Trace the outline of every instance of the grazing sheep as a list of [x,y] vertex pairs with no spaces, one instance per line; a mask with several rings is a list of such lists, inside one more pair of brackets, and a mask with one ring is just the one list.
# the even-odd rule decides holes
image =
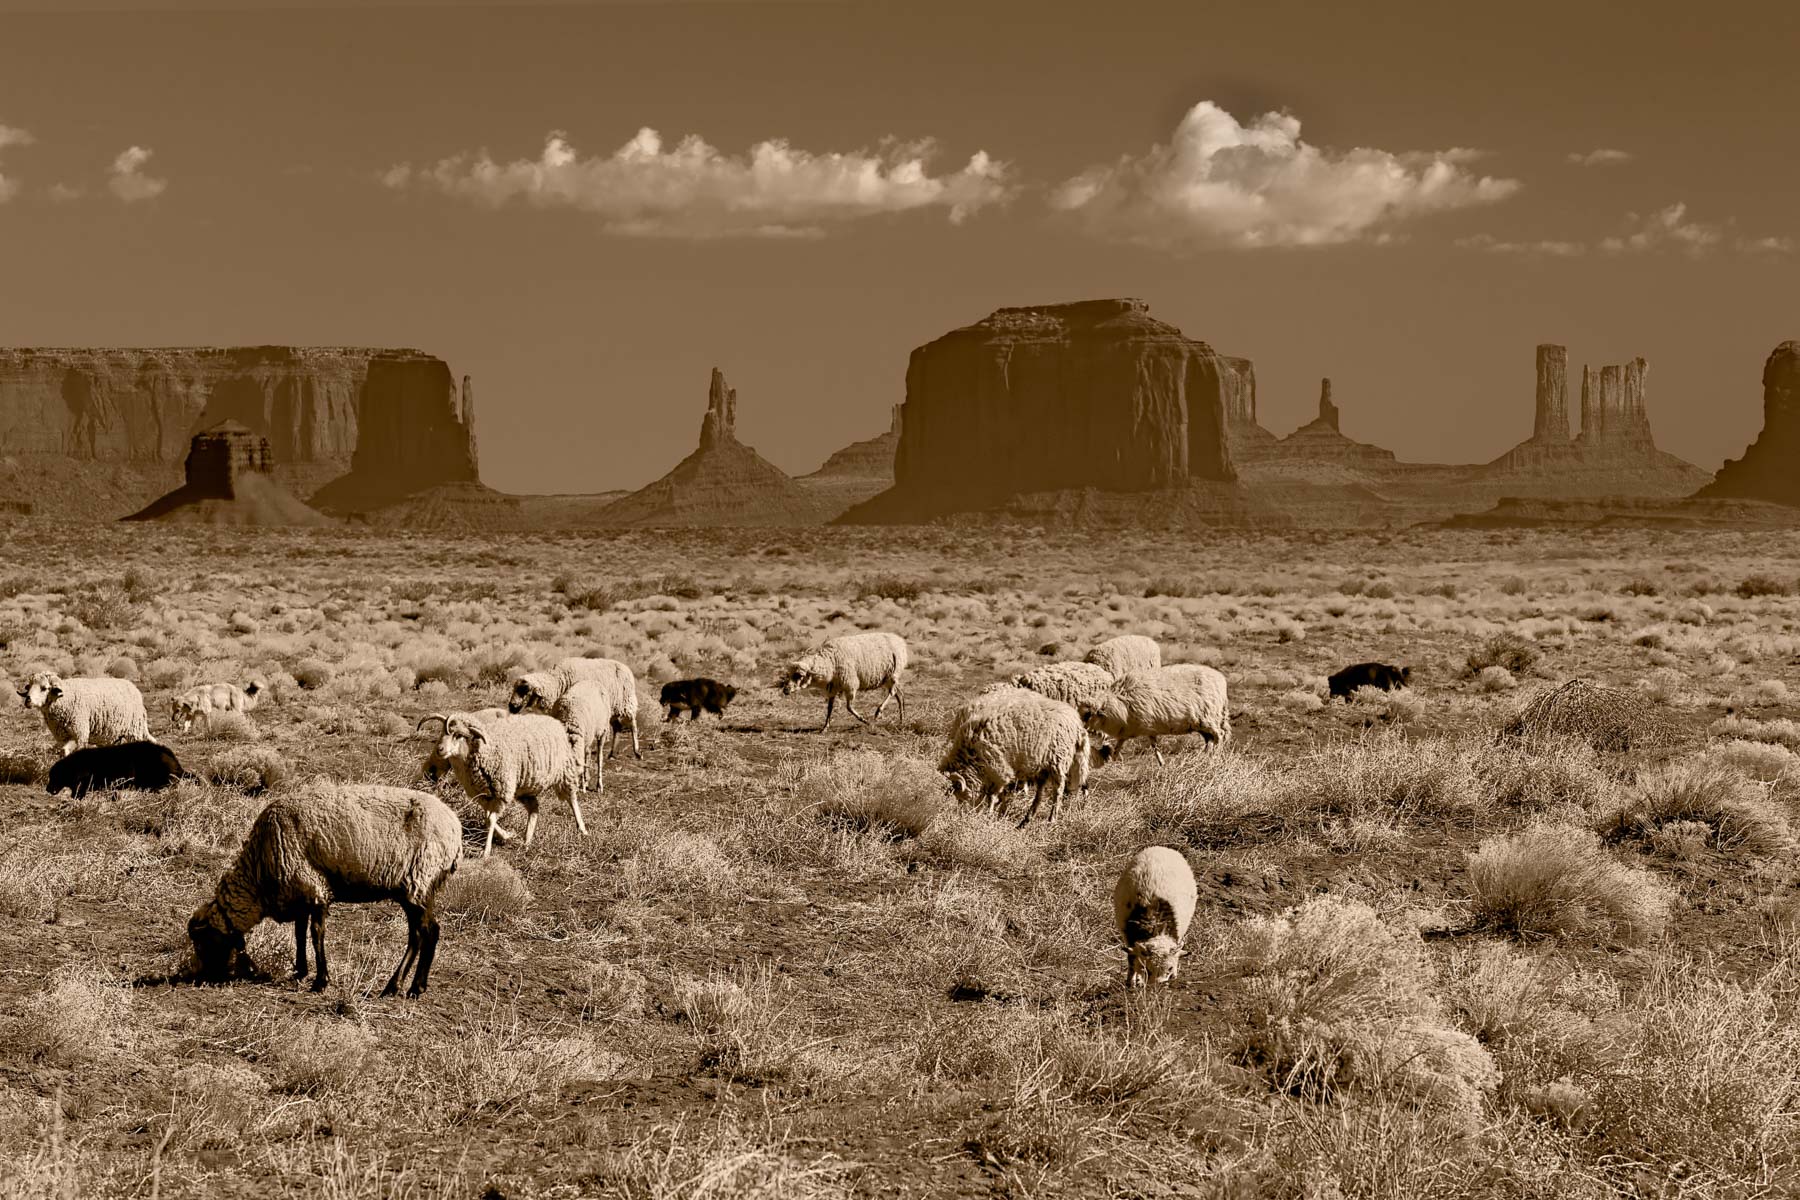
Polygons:
[[1098,704],[1111,688],[1114,678],[1104,667],[1092,662],[1057,662],[1014,677],[1012,684],[1080,708],[1085,704]]
[[1348,702],[1358,688],[1373,687],[1385,691],[1391,691],[1408,685],[1410,677],[1410,667],[1398,667],[1377,662],[1365,662],[1351,665],[1331,675],[1328,680],[1329,694],[1332,698],[1343,698]]
[[144,791],[160,791],[185,778],[192,778],[169,748],[153,741],[132,741],[78,749],[51,765],[46,790],[52,796],[67,789],[77,800],[90,791],[126,787]]
[[584,758],[567,728],[554,717],[534,714],[516,716],[490,723],[436,713],[420,720],[419,728],[432,721],[442,721],[445,727],[435,753],[451,766],[468,795],[489,814],[483,858],[489,857],[495,836],[507,842],[512,835],[498,826],[499,814],[516,798],[528,813],[524,845],[531,846],[538,817],[538,801],[543,794],[557,794],[568,799],[582,837],[587,833],[579,802]]
[[[444,776],[454,773],[449,760],[438,753],[436,742],[422,766],[422,774],[427,781],[434,785]],[[491,722],[505,719],[511,715],[505,707],[491,707],[469,712],[456,712],[443,715],[447,718],[460,717],[468,721]]]
[[18,694],[27,708],[40,708],[45,725],[63,756],[83,747],[151,738],[142,694],[131,681],[111,678],[75,678],[65,680],[53,672],[43,671],[33,674]]
[[430,794],[384,785],[340,785],[320,782],[305,792],[273,799],[256,818],[232,867],[221,878],[215,896],[195,911],[187,927],[204,980],[220,981],[256,969],[244,953],[245,937],[263,918],[295,923],[295,979],[308,974],[306,946],[309,927],[317,964],[311,987],[316,993],[329,985],[324,923],[332,902],[365,903],[391,899],[400,903],[408,922],[407,951],[381,994],[393,995],[416,961],[417,969],[407,997],[424,994],[440,933],[433,906],[439,889],[457,867],[462,851],[461,824],[446,804]]
[[1114,889],[1114,909],[1117,926],[1124,942],[1127,961],[1126,988],[1136,987],[1139,980],[1166,984],[1177,975],[1184,941],[1197,899],[1197,885],[1187,858],[1170,847],[1158,845],[1144,848],[1135,855],[1120,876]]
[[973,795],[1002,816],[1010,803],[1009,786],[1015,783],[1035,785],[1033,799],[1018,827],[1023,828],[1035,813],[1048,785],[1052,792],[1048,819],[1054,824],[1064,792],[1073,786],[1085,793],[1092,740],[1074,707],[1023,688],[990,689],[960,709],[953,718],[949,745],[938,769],[948,777],[952,793],[960,799]]
[[[784,695],[812,687],[826,692],[827,706],[822,733],[829,730],[836,700],[842,696],[852,716],[864,724],[873,724],[890,700],[898,700],[899,720],[904,721],[904,698],[900,693],[902,676],[908,663],[907,643],[898,635],[881,631],[840,636],[795,660],[781,686]],[[889,689],[871,718],[865,718],[853,708],[858,692],[885,686]]]
[[1081,711],[1089,729],[1114,739],[1113,746],[1101,748],[1101,762],[1119,754],[1128,739],[1147,736],[1160,764],[1165,761],[1156,738],[1198,732],[1210,744],[1222,745],[1231,739],[1231,727],[1225,676],[1211,667],[1195,664],[1182,664],[1124,675],[1101,701]]
[[1162,664],[1160,646],[1151,638],[1144,635],[1129,634],[1115,637],[1097,645],[1085,656],[1084,661],[1101,667],[1116,679],[1132,672],[1158,669]]
[[708,678],[697,678],[670,682],[662,686],[659,702],[669,709],[667,721],[674,722],[682,708],[688,709],[690,721],[697,720],[702,710],[712,713],[722,718],[724,708],[737,694],[736,687]]
[[197,718],[205,717],[207,728],[211,727],[213,714],[221,712],[247,713],[255,707],[260,693],[263,689],[260,681],[252,680],[241,687],[232,684],[218,683],[199,685],[171,699],[171,719],[179,731],[185,733],[191,729]]
[[[604,685],[594,680],[584,680],[576,683],[559,697],[549,713],[563,724],[581,755],[583,785],[597,793],[603,790],[603,761],[599,752],[603,738],[611,727],[612,713],[612,692]],[[589,771],[590,756],[593,760],[592,775]]]
[[508,704],[509,710],[514,714],[535,710],[548,713],[558,698],[578,681],[591,680],[607,686],[611,692],[612,712],[608,758],[616,751],[617,734],[627,726],[631,730],[634,756],[642,758],[637,725],[638,699],[635,676],[627,665],[612,659],[571,657],[563,659],[547,670],[528,673],[515,680]]

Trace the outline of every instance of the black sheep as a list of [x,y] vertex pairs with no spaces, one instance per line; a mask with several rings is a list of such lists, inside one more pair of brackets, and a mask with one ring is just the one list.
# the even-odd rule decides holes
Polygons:
[[722,717],[725,706],[735,697],[737,690],[733,685],[721,683],[708,677],[669,682],[662,687],[660,697],[661,703],[669,708],[668,721],[674,721],[682,708],[687,708],[691,720],[697,720],[702,710]]
[[75,750],[50,767],[46,791],[52,796],[66,789],[77,799],[92,790],[127,787],[145,791],[161,791],[180,779],[192,777],[184,769],[173,751],[157,742],[140,740]]
[[1349,699],[1359,687],[1373,687],[1387,692],[1408,685],[1410,674],[1410,667],[1398,667],[1377,662],[1365,662],[1349,666],[1330,676],[1328,682],[1331,697]]

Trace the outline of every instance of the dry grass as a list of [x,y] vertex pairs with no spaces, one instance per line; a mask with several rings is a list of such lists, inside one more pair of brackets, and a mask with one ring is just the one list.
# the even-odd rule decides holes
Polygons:
[[[16,707],[0,732],[0,1194],[30,1196],[921,1196],[1618,1197],[1674,1184],[1695,1197],[1780,1195],[1795,1176],[1795,973],[1800,926],[1788,834],[1800,796],[1800,598],[1739,582],[1800,577],[1800,538],[1714,536],[1697,564],[1690,535],[1634,532],[1138,537],[943,528],[485,537],[37,527],[11,540],[0,608],[0,672],[135,673],[159,735],[203,778],[160,792],[48,798],[42,722]],[[265,798],[317,777],[419,786],[424,713],[498,703],[515,673],[574,653],[619,657],[639,670],[646,756],[613,758],[581,838],[562,803],[547,800],[535,841],[465,858],[439,900],[443,937],[426,999],[378,998],[406,940],[395,906],[338,903],[329,917],[333,986],[318,996],[286,980],[292,929],[264,923],[248,950],[275,977],[216,989],[163,984],[187,965],[186,917],[211,892]],[[1091,793],[1022,831],[952,803],[936,770],[949,713],[983,686],[1124,631],[1157,636],[1169,661],[1210,662],[1230,677],[1236,736],[1222,754],[1171,738],[1166,768],[1141,751],[1093,772]],[[1195,865],[1201,898],[1176,986],[1127,996],[1109,892],[1123,862],[1151,841],[1179,845]],[[822,704],[771,688],[783,660],[825,637],[867,627],[899,631],[912,647],[907,719],[816,734]],[[1495,740],[1538,681],[1573,677],[1620,693],[1683,737],[1599,749],[1590,729]],[[169,695],[200,680],[255,677],[269,683],[248,741],[166,730]],[[742,690],[723,721],[661,726],[652,681],[675,672],[731,679]],[[1324,678],[1368,658],[1414,665],[1409,689],[1324,705]],[[448,782],[441,786],[478,852],[483,814]],[[121,624],[72,612],[86,593],[116,594]]]

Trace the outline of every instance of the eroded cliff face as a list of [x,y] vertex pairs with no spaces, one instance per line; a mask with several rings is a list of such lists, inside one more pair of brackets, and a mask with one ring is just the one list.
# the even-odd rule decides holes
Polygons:
[[1701,498],[1743,498],[1765,500],[1790,505],[1800,505],[1800,341],[1787,341],[1778,346],[1767,359],[1762,373],[1764,420],[1759,436],[1740,459],[1726,460],[1713,482],[1696,493]]
[[881,505],[899,519],[987,506],[1012,494],[1090,487],[1111,491],[1138,491],[1178,486],[1193,480],[1227,481],[1235,478],[1227,442],[1227,399],[1240,385],[1237,370],[1205,344],[1150,316],[1142,300],[1116,299],[1003,309],[913,351],[907,372],[903,427],[895,462],[895,487]]
[[129,464],[147,479],[171,479],[195,432],[231,420],[268,441],[274,467],[291,478],[315,483],[344,473],[385,481],[384,491],[478,478],[471,391],[465,379],[462,401],[448,367],[439,359],[411,350],[271,347],[116,349],[0,349],[0,457],[54,456],[96,464]]

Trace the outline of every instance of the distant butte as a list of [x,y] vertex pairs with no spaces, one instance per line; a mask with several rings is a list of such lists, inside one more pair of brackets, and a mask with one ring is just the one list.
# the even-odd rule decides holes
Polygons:
[[1747,498],[1800,506],[1800,341],[1786,341],[1776,347],[1765,362],[1762,375],[1764,416],[1761,433],[1740,459],[1726,461],[1713,482],[1698,491],[1698,498]]
[[327,526],[335,522],[289,493],[272,476],[273,455],[267,438],[229,419],[194,435],[185,463],[185,484],[125,519],[134,521],[155,520],[172,523],[241,526]]

